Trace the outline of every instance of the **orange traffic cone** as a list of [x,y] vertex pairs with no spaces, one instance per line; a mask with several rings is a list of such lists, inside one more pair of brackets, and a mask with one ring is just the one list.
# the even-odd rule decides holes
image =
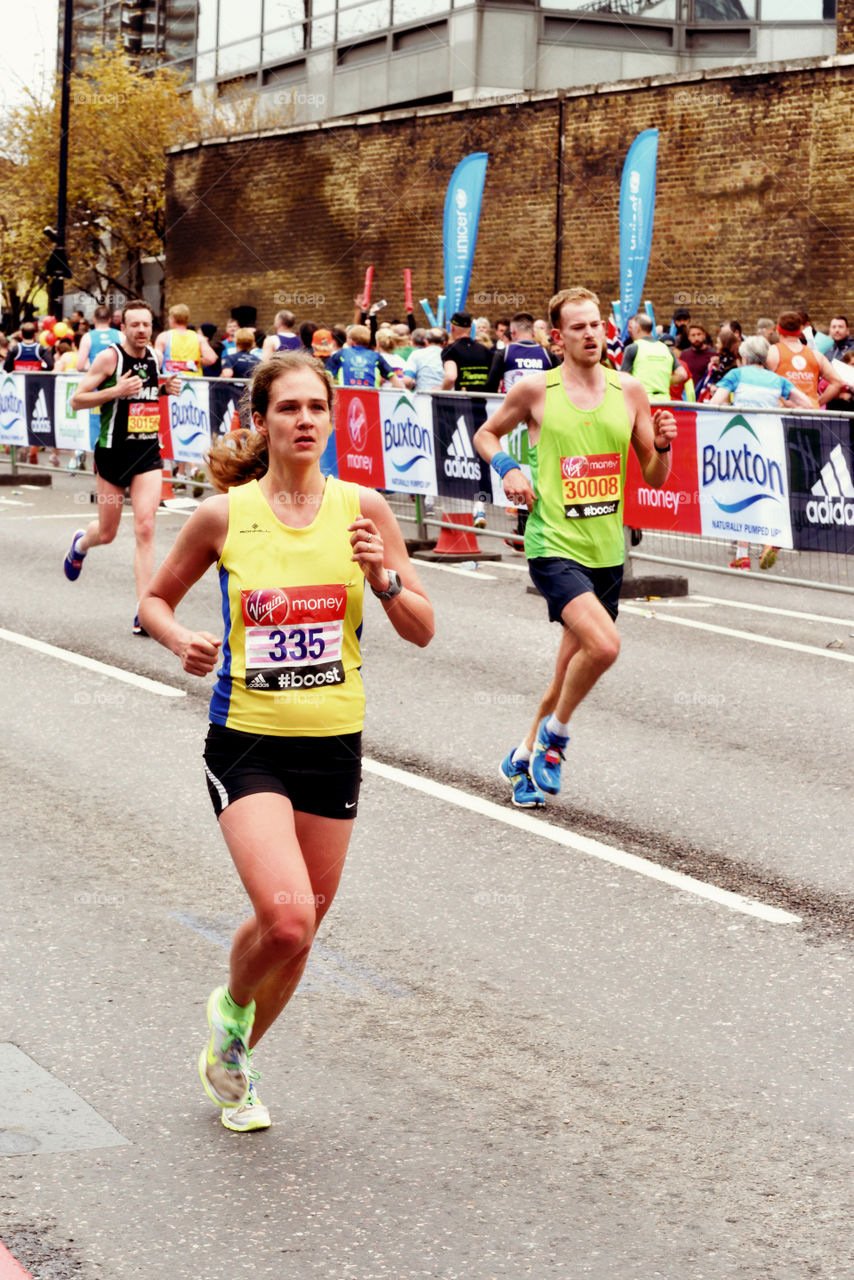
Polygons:
[[443,525],[434,548],[430,551],[416,552],[417,557],[433,560],[480,561],[497,560],[501,558],[499,552],[485,552],[481,550],[474,532],[445,528],[446,524],[462,524],[473,526],[473,512],[444,512],[442,517]]

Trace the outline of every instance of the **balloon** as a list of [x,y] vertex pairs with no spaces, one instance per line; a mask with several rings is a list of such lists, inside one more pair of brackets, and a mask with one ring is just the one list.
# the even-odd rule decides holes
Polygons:
[[68,325],[63,321],[54,324],[53,331],[57,338],[66,338],[72,331]]
[[46,316],[42,322],[43,329],[53,329],[58,322],[56,318],[52,316]]
[[58,339],[54,331],[46,330],[39,335],[39,341],[43,344],[41,345],[53,346]]

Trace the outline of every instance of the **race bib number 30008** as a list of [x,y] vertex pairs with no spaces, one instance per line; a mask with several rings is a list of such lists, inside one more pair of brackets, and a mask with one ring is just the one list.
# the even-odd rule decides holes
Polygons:
[[245,635],[246,689],[262,692],[301,691],[342,684],[345,678],[342,656],[344,618],[346,610],[346,588],[340,584],[323,586],[271,588],[240,592]]
[[620,506],[622,481],[620,452],[607,454],[567,457],[561,458],[561,471],[564,507],[566,517],[575,519],[609,515],[617,511]]

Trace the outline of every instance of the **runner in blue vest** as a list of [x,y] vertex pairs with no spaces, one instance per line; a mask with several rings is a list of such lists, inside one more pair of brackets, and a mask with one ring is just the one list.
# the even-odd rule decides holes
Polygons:
[[387,381],[390,386],[403,389],[404,385],[394,369],[381,354],[370,349],[367,344],[370,340],[370,332],[367,327],[360,325],[351,325],[348,330],[347,345],[340,351],[335,352],[326,362],[326,368],[337,385],[377,388]]
[[[112,315],[108,306],[100,304],[94,309],[93,320],[94,327],[83,336],[79,346],[76,367],[79,372],[86,372],[96,357],[109,346],[121,341],[121,332],[111,324]],[[100,411],[90,411],[90,448],[94,449],[100,430]],[[69,469],[85,469],[85,452],[79,451],[69,465]]]

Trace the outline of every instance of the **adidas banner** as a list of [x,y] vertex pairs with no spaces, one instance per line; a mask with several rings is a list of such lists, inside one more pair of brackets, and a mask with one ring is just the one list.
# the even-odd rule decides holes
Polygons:
[[854,550],[854,425],[850,419],[816,418],[796,420],[787,430],[787,445],[790,475],[790,502],[794,547],[799,550],[817,550],[850,555]]
[[26,378],[25,398],[28,442],[31,445],[55,448],[56,444],[54,421],[55,378],[53,374],[32,374]]
[[209,413],[212,437],[225,435],[239,426],[238,405],[244,389],[243,383],[236,384],[233,380],[212,380],[208,381],[209,395]]
[[473,435],[486,419],[487,413],[485,401],[467,394],[457,397],[435,397],[432,402],[433,414],[433,431],[436,448],[436,469],[438,492],[440,496],[470,501],[478,494],[490,495],[492,491],[489,467],[477,454],[472,443]]

